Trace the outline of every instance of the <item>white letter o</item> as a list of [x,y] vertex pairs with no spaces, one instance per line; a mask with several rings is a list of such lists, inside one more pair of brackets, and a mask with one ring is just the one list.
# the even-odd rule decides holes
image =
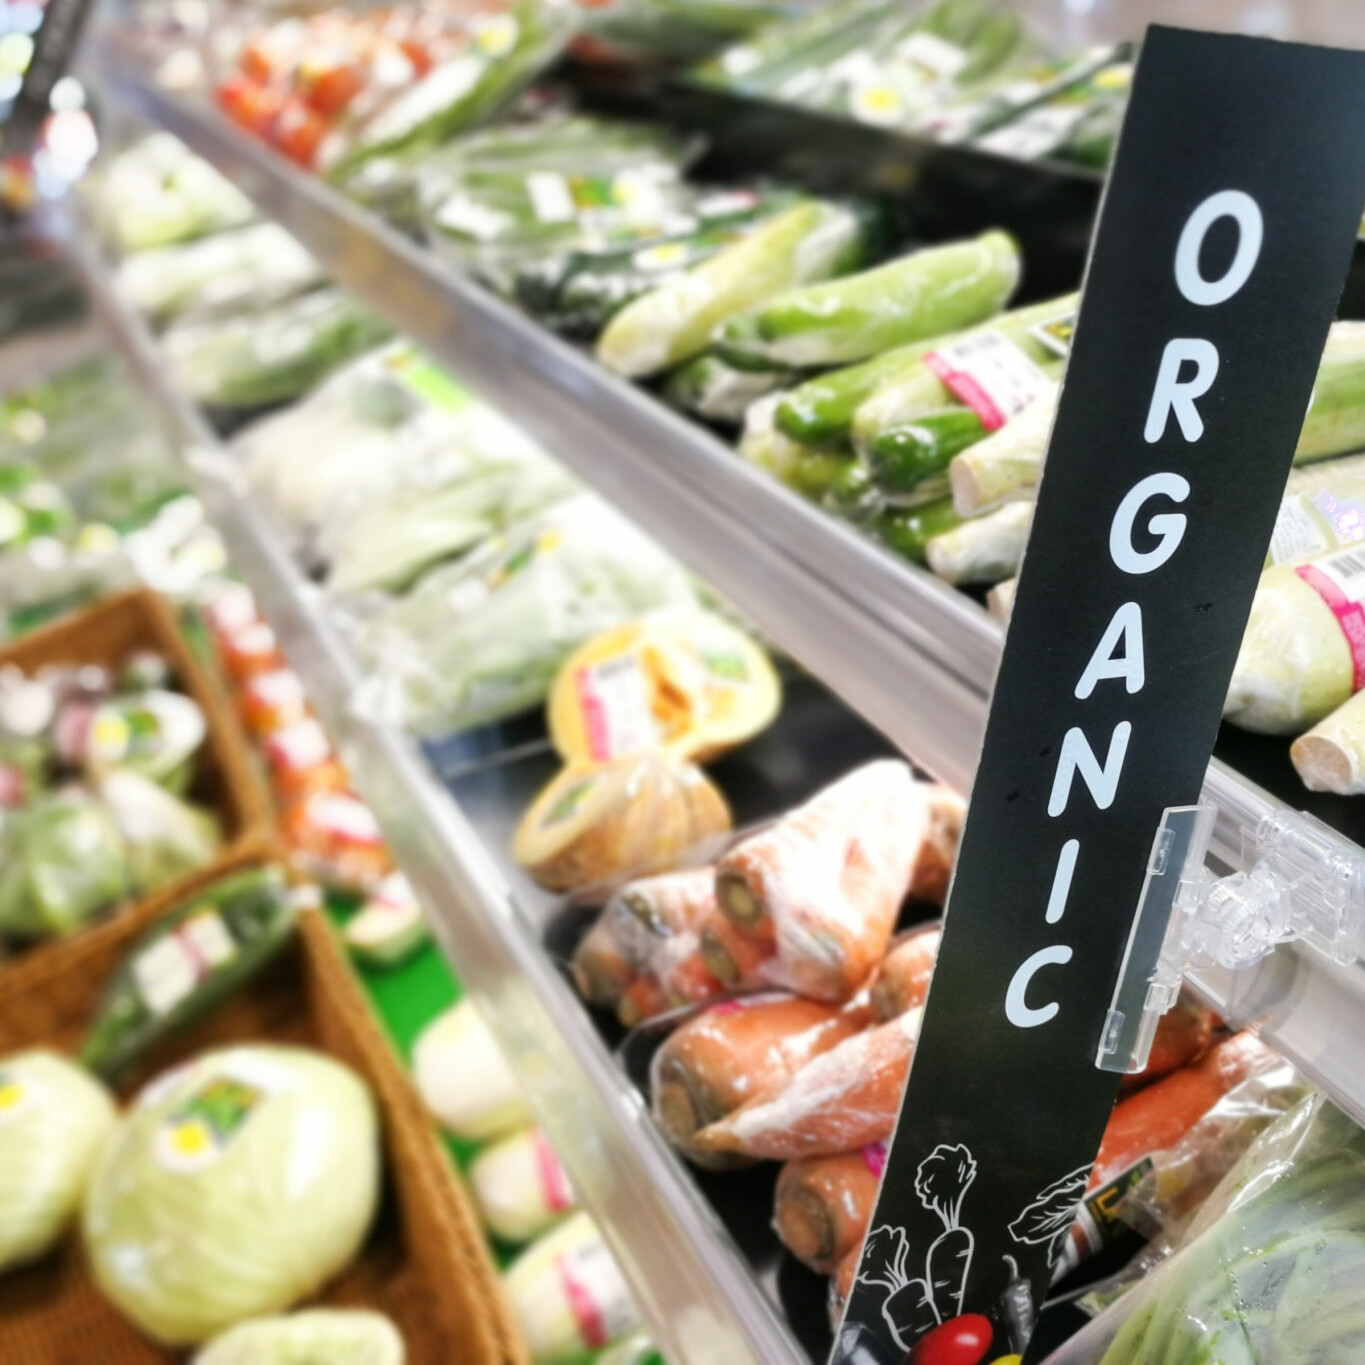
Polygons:
[[[1192,303],[1203,306],[1219,304],[1231,298],[1244,285],[1256,263],[1263,243],[1263,218],[1256,201],[1241,190],[1224,190],[1211,195],[1192,212],[1182,231],[1175,256],[1175,277],[1182,295]],[[1222,279],[1208,281],[1202,275],[1199,265],[1200,251],[1206,235],[1213,223],[1223,217],[1232,217],[1238,225],[1238,245],[1232,262]]]

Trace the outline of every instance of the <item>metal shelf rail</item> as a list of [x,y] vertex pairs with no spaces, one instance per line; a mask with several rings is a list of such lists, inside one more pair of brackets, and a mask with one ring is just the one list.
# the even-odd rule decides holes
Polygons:
[[[121,101],[205,155],[314,252],[333,276],[427,348],[745,611],[779,644],[911,757],[964,791],[971,785],[1002,632],[974,602],[876,549],[734,457],[723,443],[625,383],[237,128],[198,96],[168,91],[112,45],[101,56],[102,81]],[[358,779],[441,914],[453,959],[467,973],[489,972],[481,994],[516,1060],[561,1092],[560,1057],[575,1053],[573,1076],[591,1075],[595,1088],[574,1117],[555,1115],[547,1126],[575,1160],[598,1165],[619,1182],[594,1201],[604,1219],[619,1218],[617,1249],[648,1261],[637,1278],[657,1322],[670,1321],[677,1360],[740,1359],[706,1332],[741,1330],[763,1360],[787,1359],[768,1322],[744,1320],[754,1305],[729,1305],[734,1316],[722,1325],[714,1296],[735,1297],[735,1286],[703,1286],[709,1257],[695,1240],[705,1233],[690,1212],[689,1240],[670,1249],[649,1172],[667,1160],[641,1122],[630,1141],[590,1120],[618,1122],[631,1101],[582,1036],[581,1018],[557,1007],[564,988],[517,927],[482,849],[403,740],[361,726],[346,710],[347,672],[294,573],[254,517],[209,480],[207,489],[246,574],[260,582],[263,603],[292,642],[309,684],[336,694],[319,701],[352,748]],[[1200,973],[1194,983],[1233,1020],[1255,1024],[1286,1056],[1365,1124],[1365,1051],[1353,1044],[1365,1027],[1365,970],[1341,970],[1307,949],[1288,948],[1239,974]],[[1242,833],[1282,803],[1217,761],[1209,769],[1203,795],[1219,809],[1212,856],[1226,869],[1242,866]],[[535,1038],[546,1028],[551,1035],[550,1067],[535,1055]],[[704,1307],[702,1320],[677,1315],[683,1300]]]
[[352,658],[320,609],[319,590],[302,576],[263,510],[246,495],[228,457],[197,411],[170,385],[151,336],[116,297],[98,250],[75,233],[69,245],[104,323],[144,393],[153,401],[237,567],[272,624],[360,791],[426,906],[436,935],[520,1078],[536,1117],[563,1158],[581,1198],[607,1237],[663,1350],[681,1365],[806,1365],[807,1358],[726,1232],[645,1113],[640,1097],[603,1045],[572,989],[544,952],[533,926],[517,910],[506,878],[408,737],[357,715],[351,703],[360,679]]

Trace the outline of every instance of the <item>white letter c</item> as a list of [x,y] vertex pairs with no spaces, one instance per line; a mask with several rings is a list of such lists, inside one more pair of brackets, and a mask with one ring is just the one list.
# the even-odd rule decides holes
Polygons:
[[1006,997],[1006,1017],[1017,1028],[1030,1028],[1044,1024],[1056,1016],[1060,1007],[1055,1001],[1038,1008],[1029,1007],[1024,997],[1034,975],[1043,967],[1049,965],[1064,965],[1072,959],[1072,949],[1064,944],[1039,949],[1022,963],[1011,980]]

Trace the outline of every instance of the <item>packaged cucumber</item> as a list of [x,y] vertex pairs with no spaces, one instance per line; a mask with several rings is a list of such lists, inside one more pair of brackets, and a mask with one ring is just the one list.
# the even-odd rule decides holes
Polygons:
[[295,908],[281,870],[271,867],[248,871],[219,882],[161,919],[135,943],[109,984],[82,1052],[82,1061],[103,1078],[114,1080],[142,1059],[154,1046],[208,1014],[268,963],[281,950],[294,931]]
[[749,231],[743,238],[675,280],[635,300],[614,317],[598,341],[597,356],[611,370],[630,377],[642,377],[667,369],[707,349],[714,329],[735,314],[795,286],[836,277],[858,267],[865,251],[867,228],[858,211],[818,200],[793,206]]
[[715,354],[704,354],[687,362],[669,375],[664,387],[664,397],[675,406],[711,421],[735,424],[742,422],[753,403],[781,388],[791,377],[789,372],[737,369]]
[[802,496],[820,502],[838,478],[857,462],[851,450],[837,447],[809,447],[792,440],[776,427],[775,416],[781,395],[773,394],[752,404],[747,412],[738,450],[742,458],[767,472]]
[[869,528],[874,537],[900,557],[921,565],[927,563],[927,549],[930,541],[960,526],[964,519],[955,511],[951,498],[940,498],[916,507],[889,507],[874,518]]
[[956,586],[988,586],[1017,575],[1021,564],[1033,513],[1033,503],[1018,502],[967,520],[928,539],[925,550],[928,567],[939,577]]
[[727,320],[716,331],[716,346],[721,357],[739,365],[806,369],[850,364],[925,338],[974,326],[995,315],[1007,302],[1018,283],[1022,264],[1017,244],[1004,232],[993,231],[973,240],[922,249],[860,274],[791,290]]

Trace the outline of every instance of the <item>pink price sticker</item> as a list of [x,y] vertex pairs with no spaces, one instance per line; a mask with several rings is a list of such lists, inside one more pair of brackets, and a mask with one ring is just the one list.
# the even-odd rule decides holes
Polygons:
[[574,1207],[574,1194],[566,1172],[556,1153],[543,1133],[537,1129],[533,1138],[537,1167],[547,1208],[556,1213],[568,1211]]
[[977,416],[986,430],[993,431],[1003,426],[1038,396],[1047,384],[1047,376],[1016,344],[998,330],[984,330],[945,344],[923,356],[923,363],[940,379],[944,386]]
[[1365,605],[1348,595],[1337,578],[1313,564],[1296,566],[1295,572],[1302,580],[1315,590],[1336,618],[1350,651],[1353,669],[1353,686],[1356,691],[1365,690]]
[[883,1142],[879,1141],[867,1145],[861,1149],[861,1154],[868,1169],[877,1179],[881,1179],[885,1169],[887,1160],[887,1145]]

